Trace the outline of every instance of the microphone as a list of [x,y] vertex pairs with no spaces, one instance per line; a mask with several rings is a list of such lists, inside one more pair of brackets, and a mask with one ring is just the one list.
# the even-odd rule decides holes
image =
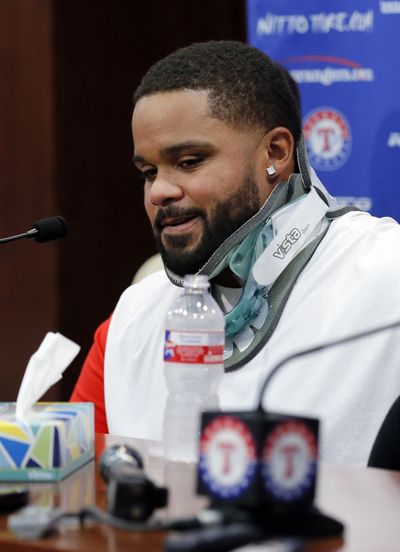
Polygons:
[[65,219],[61,216],[54,216],[49,218],[41,219],[34,223],[31,229],[26,232],[12,236],[0,238],[0,244],[14,241],[26,238],[31,239],[33,238],[37,243],[42,243],[67,236],[68,228]]
[[[280,534],[310,536],[341,535],[344,529],[341,523],[322,514],[313,504],[317,478],[318,420],[299,416],[292,416],[270,412],[263,408],[264,394],[271,381],[286,364],[295,359],[400,327],[400,319],[392,322],[298,351],[284,358],[272,368],[260,389],[257,406],[253,411],[207,412],[202,414],[199,448],[199,465],[197,483],[197,493],[210,496],[215,507],[223,511],[250,512],[255,523],[261,523],[265,516],[271,521],[271,527],[281,526]],[[300,528],[295,525],[301,517],[303,523]]]
[[151,516],[155,509],[165,507],[168,500],[168,492],[166,488],[155,485],[144,473],[144,464],[141,456],[136,450],[124,445],[114,445],[103,452],[99,460],[100,474],[108,486],[107,493],[107,505],[108,513],[114,518],[122,519],[135,522],[143,522]]

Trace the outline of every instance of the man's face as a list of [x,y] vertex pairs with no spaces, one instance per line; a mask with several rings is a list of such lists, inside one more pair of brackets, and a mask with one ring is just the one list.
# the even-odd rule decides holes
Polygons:
[[135,150],[134,161],[144,178],[144,202],[164,264],[174,272],[180,275],[197,272],[222,242],[255,213],[259,210],[271,191],[265,177],[265,156],[262,150],[262,133],[260,129],[250,130],[237,129],[210,115],[207,92],[186,90],[153,94],[142,98],[137,103],[133,114],[132,125]]

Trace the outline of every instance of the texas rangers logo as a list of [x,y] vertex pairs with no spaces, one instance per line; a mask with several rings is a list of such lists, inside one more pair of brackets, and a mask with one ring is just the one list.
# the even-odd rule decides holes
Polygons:
[[279,423],[268,436],[264,444],[262,474],[265,486],[268,492],[277,498],[285,501],[298,500],[314,485],[316,470],[317,443],[314,435],[304,423],[296,421]]
[[211,494],[219,498],[226,499],[237,498],[247,490],[254,476],[257,463],[255,442],[247,426],[241,421],[233,416],[223,415],[212,420],[205,428],[202,434],[200,442],[199,476]]
[[316,169],[327,171],[335,170],[342,166],[347,160],[350,154],[352,141],[350,127],[344,115],[337,110],[331,107],[322,107],[314,110],[305,117],[303,124],[303,129],[311,165]]

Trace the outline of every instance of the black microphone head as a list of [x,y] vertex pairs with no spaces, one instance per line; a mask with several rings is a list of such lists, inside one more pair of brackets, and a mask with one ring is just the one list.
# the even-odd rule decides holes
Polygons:
[[68,233],[68,228],[66,222],[63,217],[59,216],[55,216],[43,219],[42,219],[34,223],[32,229],[38,230],[34,237],[35,241],[41,243],[64,237]]

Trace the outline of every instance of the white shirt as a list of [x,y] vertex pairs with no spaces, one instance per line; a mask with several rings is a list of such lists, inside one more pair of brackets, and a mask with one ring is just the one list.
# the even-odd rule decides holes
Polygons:
[[[400,319],[400,227],[394,220],[387,218],[378,219],[362,212],[351,212],[333,221],[326,235],[296,282],[275,331],[263,349],[248,363],[237,371],[224,374],[219,393],[221,410],[251,409],[256,405],[261,384],[274,365],[282,359],[297,351]],[[299,414],[319,418],[321,422],[321,459],[331,462],[365,464],[380,425],[391,404],[400,393],[400,329],[390,331],[294,361],[282,368],[265,395],[264,405],[274,412]],[[163,415],[167,392],[163,371],[164,320],[169,306],[182,291],[170,283],[164,272],[158,272],[124,291],[113,315],[107,339],[105,359],[105,402],[108,427],[111,433],[134,437],[161,440]]]

